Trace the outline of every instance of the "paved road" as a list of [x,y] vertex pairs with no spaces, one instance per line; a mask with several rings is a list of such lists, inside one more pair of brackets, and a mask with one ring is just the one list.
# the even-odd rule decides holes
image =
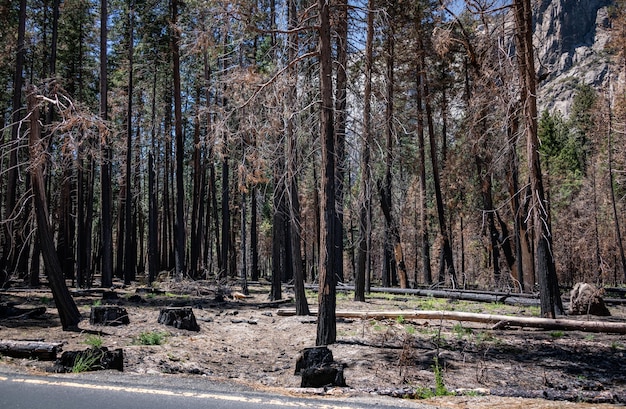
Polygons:
[[144,377],[109,374],[79,376],[73,375],[36,376],[0,371],[0,408],[5,409],[147,409],[196,409],[201,408],[224,409],[280,409],[289,408],[342,409],[382,409],[403,407],[420,408],[424,409],[433,407],[414,402],[381,399],[375,398],[365,400],[361,399],[340,400],[297,398],[247,391],[238,387],[211,383],[202,379],[184,379],[149,376]]

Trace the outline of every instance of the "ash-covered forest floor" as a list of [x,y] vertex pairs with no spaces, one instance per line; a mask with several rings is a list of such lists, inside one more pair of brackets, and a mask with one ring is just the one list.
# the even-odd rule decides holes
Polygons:
[[[103,303],[99,292],[77,292],[75,299],[84,318],[77,333],[62,331],[50,292],[45,290],[0,291],[0,303],[13,303],[20,308],[47,306],[46,314],[37,318],[12,318],[0,320],[0,340],[33,340],[63,343],[63,351],[85,350],[97,331],[104,347],[124,350],[125,372],[158,376],[205,377],[212,380],[241,383],[260,390],[280,391],[291,394],[311,394],[341,396],[372,394],[394,396],[404,400],[422,397],[435,388],[435,356],[442,371],[444,387],[452,394],[419,401],[445,408],[559,408],[563,407],[600,408],[626,404],[626,337],[618,335],[524,329],[491,329],[492,325],[450,321],[337,319],[338,342],[330,347],[336,360],[345,367],[346,388],[300,389],[300,376],[294,375],[296,357],[303,348],[314,346],[316,330],[315,317],[279,316],[276,310],[290,306],[268,304],[269,286],[250,285],[251,298],[238,300],[227,297],[222,301],[214,286],[207,282],[160,283],[162,294],[137,294],[134,287],[116,289],[119,299],[112,302],[127,309],[131,325],[117,327],[89,325],[90,306]],[[420,297],[383,294],[371,294],[365,303],[352,302],[353,293],[340,293],[337,297],[337,310],[377,311],[402,310],[450,310],[526,316],[539,315],[536,307],[521,307]],[[192,306],[200,328],[199,332],[180,330],[157,323],[159,311],[162,306]],[[52,362],[0,357],[0,364],[28,372],[43,373],[52,366]],[[163,343],[159,345],[141,345],[142,333],[163,335]],[[621,321],[626,320],[626,309],[621,306],[609,306],[612,316],[604,320]],[[316,293],[309,293],[309,305],[316,310]],[[601,319],[596,317],[579,317],[579,319]]]

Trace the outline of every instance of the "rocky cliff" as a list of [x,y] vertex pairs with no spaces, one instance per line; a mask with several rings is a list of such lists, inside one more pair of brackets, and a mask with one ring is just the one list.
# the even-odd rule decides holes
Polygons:
[[608,8],[613,4],[613,0],[538,0],[535,10],[535,39],[538,76],[541,80],[538,92],[538,100],[541,110],[546,109],[553,111],[559,110],[567,116],[577,84],[589,84],[599,89],[608,82],[610,62],[609,56],[604,49],[610,37],[609,28]]

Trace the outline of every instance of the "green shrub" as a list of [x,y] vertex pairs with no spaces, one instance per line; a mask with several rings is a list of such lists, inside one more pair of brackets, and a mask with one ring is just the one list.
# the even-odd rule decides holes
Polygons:
[[435,380],[435,396],[448,396],[454,394],[446,388],[443,376],[443,370],[440,365],[437,357],[434,357],[434,363],[433,368]]

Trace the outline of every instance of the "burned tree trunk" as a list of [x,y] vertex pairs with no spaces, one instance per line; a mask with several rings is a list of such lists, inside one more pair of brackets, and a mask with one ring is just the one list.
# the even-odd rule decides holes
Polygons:
[[532,40],[532,9],[530,0],[515,0],[513,4],[515,15],[516,30],[517,57],[521,86],[521,98],[525,121],[527,154],[532,202],[532,213],[534,226],[535,250],[535,266],[541,294],[541,313],[544,318],[555,318],[557,313],[563,313],[563,307],[559,293],[558,282],[553,254],[552,238],[550,224],[550,217],[543,184],[539,153],[539,144],[537,128],[536,73],[534,63],[534,56]]
[[319,285],[318,306],[320,311],[317,326],[316,346],[336,343],[336,279],[332,269],[338,256],[333,235],[336,231],[334,225],[337,221],[336,215],[335,176],[335,160],[336,156],[334,139],[332,79],[332,55],[330,21],[330,6],[328,1],[318,0],[318,4],[320,19],[319,38],[320,46],[320,82],[321,104],[320,131],[322,164],[320,208],[320,224]]
[[365,85],[364,94],[363,125],[364,137],[362,142],[360,172],[361,176],[359,202],[359,232],[357,261],[355,271],[355,301],[365,302],[365,292],[369,290],[369,269],[371,233],[371,175],[370,166],[371,154],[370,150],[373,145],[371,115],[372,71],[373,37],[374,33],[373,22],[374,18],[373,13],[373,0],[368,0],[367,34],[365,58]]
[[63,272],[56,251],[53,240],[53,235],[49,223],[48,210],[42,166],[42,159],[46,157],[43,151],[41,140],[40,111],[35,87],[30,87],[28,91],[28,111],[30,115],[30,133],[29,138],[30,172],[35,208],[38,235],[51,289],[61,322],[64,330],[76,328],[81,319],[81,315],[66,285]]

